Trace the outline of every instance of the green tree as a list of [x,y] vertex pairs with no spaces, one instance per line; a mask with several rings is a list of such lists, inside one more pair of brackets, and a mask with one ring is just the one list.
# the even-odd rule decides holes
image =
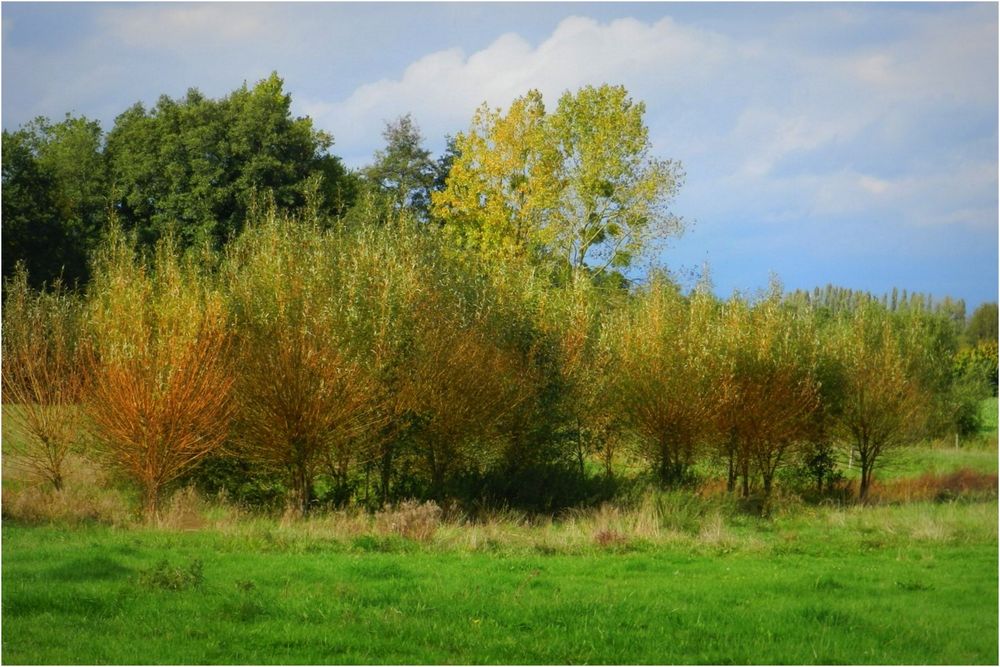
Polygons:
[[386,143],[383,149],[376,151],[374,163],[365,170],[364,175],[389,195],[395,208],[411,207],[419,217],[426,218],[430,201],[430,191],[435,178],[435,164],[430,155],[430,151],[422,147],[423,140],[418,127],[408,113],[387,124],[382,135]]
[[475,112],[469,131],[456,135],[455,144],[458,153],[452,164],[445,189],[432,195],[432,212],[435,218],[447,221],[446,231],[459,245],[476,250],[484,256],[493,258],[532,257],[551,244],[550,228],[547,223],[559,194],[558,155],[547,136],[545,109],[541,94],[535,89],[514,101],[506,114],[484,104]]
[[475,114],[469,131],[456,136],[457,151],[444,190],[432,194],[432,215],[445,221],[460,242],[489,256],[549,259],[565,269],[599,276],[609,268],[624,268],[653,247],[653,242],[680,231],[683,225],[667,208],[684,177],[678,164],[652,157],[648,131],[643,122],[644,104],[631,101],[623,87],[604,85],[562,95],[555,113],[547,114],[541,94],[535,89],[514,101],[506,114],[483,105]]
[[328,152],[333,141],[331,135],[315,129],[310,118],[293,118],[290,113],[291,97],[283,91],[283,80],[274,74],[250,88],[245,84],[225,98],[213,101],[192,88],[182,101],[163,96],[151,111],[138,104],[118,117],[107,141],[107,156],[119,214],[124,223],[138,230],[142,241],[151,242],[173,228],[184,245],[206,240],[218,244],[233,236],[241,227],[255,192],[269,190],[278,206],[294,208],[308,204],[327,213],[341,214],[352,200],[354,185],[339,160]]
[[894,327],[887,313],[876,304],[868,302],[843,319],[833,341],[833,348],[841,370],[842,388],[841,403],[837,423],[839,434],[853,446],[858,455],[861,471],[860,500],[867,500],[875,470],[892,451],[911,442],[921,430],[926,417],[928,397],[918,373],[914,370],[913,359],[920,354],[921,334],[917,329],[916,320],[908,320],[908,326],[901,331]]
[[97,244],[106,218],[107,199],[107,179],[102,153],[103,134],[98,122],[68,115],[63,121],[55,124],[44,118],[38,118],[14,132],[3,132],[3,258],[5,276],[9,276],[18,260],[24,262],[31,285],[52,284],[57,277],[70,284],[88,279],[87,257]]
[[968,323],[965,334],[966,340],[971,346],[981,341],[998,341],[998,303],[982,303],[973,313]]
[[552,221],[556,231],[555,250],[576,271],[590,265],[598,274],[610,267],[624,268],[649,248],[651,242],[679,232],[682,222],[666,209],[679,188],[683,175],[677,163],[656,159],[651,154],[651,145],[643,119],[645,104],[633,102],[623,86],[584,87],[576,93],[564,93],[551,120],[551,139],[558,147],[561,168],[559,178],[562,188]]

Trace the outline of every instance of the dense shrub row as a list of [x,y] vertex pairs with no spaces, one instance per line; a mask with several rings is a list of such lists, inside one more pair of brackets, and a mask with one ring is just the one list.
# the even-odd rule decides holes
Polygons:
[[863,499],[885,454],[918,438],[964,429],[969,405],[987,391],[943,316],[917,304],[892,310],[871,297],[839,310],[772,289],[766,294],[720,300],[701,287],[686,294],[663,273],[636,289],[602,288],[583,278],[556,287],[526,262],[491,263],[453,247],[444,236],[401,213],[385,213],[366,222],[328,226],[305,214],[290,215],[265,207],[221,254],[200,248],[181,252],[167,236],[146,254],[115,226],[93,261],[93,279],[84,292],[32,291],[21,272],[5,285],[3,353],[4,401],[18,404],[6,415],[21,425],[22,454],[57,487],[66,451],[87,441],[92,455],[129,478],[141,489],[146,513],[155,516],[164,491],[179,479],[258,505],[292,504],[303,513],[320,504],[378,506],[410,497],[484,505],[514,505],[542,511],[609,498],[643,479],[664,486],[681,486],[699,475],[720,474],[732,493],[770,495],[776,482],[806,478],[820,490],[834,478],[838,453],[850,451],[860,466]]

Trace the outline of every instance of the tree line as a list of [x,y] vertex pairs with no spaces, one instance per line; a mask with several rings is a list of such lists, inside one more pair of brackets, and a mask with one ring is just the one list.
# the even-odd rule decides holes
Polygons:
[[280,79],[273,77],[216,101],[197,94],[124,113],[102,144],[97,125],[72,117],[56,126],[40,120],[4,137],[3,399],[19,428],[22,457],[58,489],[67,453],[80,448],[137,485],[147,517],[156,516],[165,491],[188,482],[253,504],[290,504],[303,514],[318,506],[380,505],[411,497],[548,511],[621,493],[631,463],[645,483],[679,487],[718,474],[733,494],[769,498],[791,471],[804,472],[821,494],[836,484],[840,451],[858,457],[861,500],[890,452],[922,438],[975,432],[978,400],[996,391],[996,306],[978,309],[966,326],[963,303],[895,292],[884,297],[835,288],[786,294],[777,283],[764,293],[719,299],[706,281],[686,292],[662,269],[638,284],[626,278],[631,267],[684,225],[668,208],[684,177],[679,164],[652,156],[643,110],[621,87],[601,86],[564,94],[551,112],[534,90],[504,110],[481,107],[439,160],[432,159],[409,116],[390,123],[371,167],[351,174],[328,152],[332,138],[291,117]]

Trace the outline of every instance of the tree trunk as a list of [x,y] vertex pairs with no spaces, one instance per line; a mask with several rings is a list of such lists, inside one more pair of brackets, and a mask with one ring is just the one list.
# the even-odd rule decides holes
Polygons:
[[734,493],[737,476],[735,462],[735,452],[731,447],[728,452],[728,462],[727,485],[727,492],[731,494]]
[[872,475],[872,464],[863,457],[860,462],[861,470],[861,476],[859,492],[859,499],[861,503],[867,503],[869,494]]
[[145,485],[143,492],[143,510],[144,518],[147,523],[154,523],[158,521],[160,517],[159,512],[160,490],[159,485],[154,482],[150,482]]
[[442,467],[438,465],[433,446],[428,448],[428,461],[431,472],[431,482],[432,486],[431,491],[432,498],[439,503],[443,502],[444,484],[444,471]]
[[308,513],[311,501],[311,493],[312,481],[308,471],[308,467],[304,461],[300,461],[295,464],[293,471],[293,489],[294,497],[299,513],[304,518]]
[[383,506],[389,503],[389,499],[392,470],[393,446],[387,444],[382,453],[380,464],[380,496],[379,503]]

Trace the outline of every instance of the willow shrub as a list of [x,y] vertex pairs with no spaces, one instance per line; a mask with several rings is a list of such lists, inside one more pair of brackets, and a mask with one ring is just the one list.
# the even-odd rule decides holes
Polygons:
[[736,459],[730,466],[730,489],[736,472],[742,477],[742,490],[744,497],[749,493],[751,473],[761,479],[764,494],[769,497],[778,468],[792,463],[793,455],[814,438],[820,386],[818,381],[814,323],[810,311],[785,307],[780,300],[780,291],[776,290],[752,305],[734,296],[725,306],[720,330],[724,369],[719,378],[721,398],[717,414],[718,431],[727,436],[728,453]]
[[50,290],[35,291],[30,287],[23,267],[19,267],[4,286],[2,353],[2,381],[3,403],[9,407],[4,414],[5,440],[16,455],[16,460],[58,490],[63,487],[64,462],[71,449],[79,444],[84,431],[83,417],[78,405],[83,395],[85,375],[80,356],[82,300],[57,282]]
[[858,455],[861,474],[859,495],[862,501],[867,499],[875,470],[893,450],[911,443],[922,433],[932,397],[923,379],[927,377],[921,358],[928,354],[926,332],[921,330],[920,320],[908,318],[902,322],[894,322],[882,307],[874,303],[867,303],[850,316],[843,318],[832,332],[830,343],[842,373],[842,396],[837,422],[839,436],[851,444]]
[[658,276],[604,329],[607,345],[613,349],[616,361],[614,389],[615,409],[627,428],[637,435],[637,454],[650,465],[661,484],[668,485],[682,481],[691,465],[701,453],[705,442],[710,439],[717,403],[710,331],[712,307],[710,297],[696,293],[693,303],[681,296],[678,287],[662,276]]
[[163,488],[225,442],[232,411],[233,374],[228,359],[230,336],[224,300],[202,264],[192,253],[182,258],[169,237],[157,243],[151,257],[138,256],[134,240],[115,226],[97,255],[88,294],[87,315],[88,343],[86,356],[89,380],[84,404],[106,460],[136,482],[142,488],[144,516],[153,520],[158,514]]
[[296,507],[304,514],[311,505],[315,476],[327,466],[339,471],[349,462],[359,435],[378,428],[383,415],[376,408],[380,393],[376,376],[362,355],[368,343],[353,324],[349,304],[344,304],[343,272],[349,247],[332,232],[322,230],[315,219],[288,217],[270,209],[251,220],[243,234],[228,246],[222,272],[235,330],[234,362],[238,370],[235,387],[237,411],[235,434],[240,450],[252,459],[284,469],[288,473]]

